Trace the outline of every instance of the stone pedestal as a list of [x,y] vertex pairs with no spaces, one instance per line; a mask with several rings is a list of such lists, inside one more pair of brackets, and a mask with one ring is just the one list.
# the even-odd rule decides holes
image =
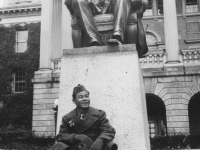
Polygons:
[[83,85],[90,91],[91,106],[100,109],[105,110],[110,123],[116,130],[116,136],[114,141],[118,144],[120,150],[134,150],[138,149],[143,150],[150,150],[146,104],[143,85],[143,81],[137,53],[135,49],[135,45],[129,45],[116,46],[108,47],[110,46],[84,48],[68,50],[64,50],[64,55],[61,62],[62,63],[61,70],[58,113],[58,130],[60,125],[63,114],[64,115],[76,107],[72,102],[72,94],[73,88],[79,84]]

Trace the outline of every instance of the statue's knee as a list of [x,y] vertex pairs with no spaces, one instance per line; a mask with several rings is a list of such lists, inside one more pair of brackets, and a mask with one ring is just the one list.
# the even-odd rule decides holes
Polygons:
[[81,4],[86,4],[88,3],[84,0],[72,0],[75,2]]
[[73,0],[74,5],[78,4],[80,6],[84,5],[88,5],[88,2],[85,0]]

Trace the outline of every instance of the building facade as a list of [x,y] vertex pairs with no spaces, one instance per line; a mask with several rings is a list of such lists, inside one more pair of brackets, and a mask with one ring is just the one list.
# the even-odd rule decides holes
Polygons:
[[0,26],[0,65],[0,81],[1,85],[0,90],[0,115],[1,113],[0,122],[0,128],[5,127],[24,128],[30,130],[32,123],[32,118],[33,88],[31,79],[34,77],[34,72],[38,70],[39,66],[40,39],[40,18],[41,4],[32,4],[21,5],[16,3],[16,5],[10,5],[0,8],[0,19],[1,17]]
[[[198,116],[200,115],[200,70],[199,72],[200,64],[200,0],[149,0],[149,5],[145,13],[142,21],[146,31],[149,51],[145,57],[140,59],[140,62],[143,74],[147,103],[147,109],[148,115],[150,136],[164,136],[168,133],[173,134],[173,133],[200,134],[200,120]],[[64,5],[64,0],[12,0],[8,1],[6,0],[5,7],[0,10],[1,24],[5,25],[15,23],[21,24],[25,22],[32,22],[37,21],[41,22],[40,59],[40,68],[38,68],[32,81],[34,85],[33,96],[33,109],[32,130],[39,134],[55,135],[55,129],[54,112],[52,109],[55,99],[59,99],[60,58],[61,58],[63,49],[69,49],[73,48],[71,36],[71,23],[69,23],[71,19],[67,9]]]

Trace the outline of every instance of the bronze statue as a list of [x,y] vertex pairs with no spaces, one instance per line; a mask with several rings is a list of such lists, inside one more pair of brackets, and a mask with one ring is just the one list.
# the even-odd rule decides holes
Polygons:
[[146,9],[147,4],[148,6],[148,0],[65,0],[65,3],[70,12],[72,16],[77,18],[77,22],[79,25],[82,31],[88,40],[88,46],[99,46],[103,45],[103,43],[99,32],[98,31],[93,18],[94,15],[98,15],[102,14],[113,13],[115,18],[113,35],[111,40],[107,43],[110,44],[118,45],[120,44],[124,44],[126,27],[127,27],[127,21],[130,13],[136,13],[137,15],[138,22],[137,29],[137,40],[136,45],[138,52],[139,56],[142,57],[148,50],[146,42],[146,37],[141,20],[142,16],[143,18],[143,13]]

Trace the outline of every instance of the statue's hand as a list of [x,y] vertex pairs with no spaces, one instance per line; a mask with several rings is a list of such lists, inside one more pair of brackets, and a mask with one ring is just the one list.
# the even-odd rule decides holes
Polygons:
[[74,16],[74,11],[72,7],[72,0],[65,0],[65,4],[70,12],[71,15]]
[[148,0],[131,0],[131,5],[133,12],[137,14],[138,18],[142,18],[143,17],[143,13],[146,9],[148,5]]
[[145,11],[148,5],[148,0],[142,0],[142,3],[144,10]]
[[131,1],[132,8],[136,9],[140,9],[143,8],[144,10],[145,11],[148,5],[148,0],[131,0]]

